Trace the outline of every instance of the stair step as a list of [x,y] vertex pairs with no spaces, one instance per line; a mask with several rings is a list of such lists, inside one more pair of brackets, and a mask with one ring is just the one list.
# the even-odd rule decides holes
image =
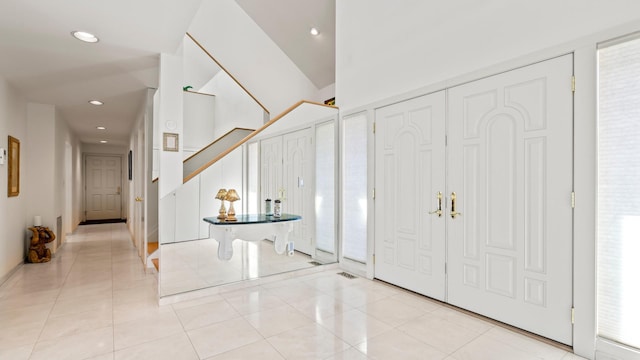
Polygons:
[[152,254],[154,252],[158,249],[158,243],[156,242],[150,242],[148,243],[147,244],[147,251],[148,255]]

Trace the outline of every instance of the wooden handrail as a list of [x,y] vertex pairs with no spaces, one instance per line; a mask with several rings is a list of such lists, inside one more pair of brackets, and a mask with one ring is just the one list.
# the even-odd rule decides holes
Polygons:
[[229,76],[239,86],[268,114],[270,114],[269,110],[252,94],[219,62],[189,33],[187,31],[186,35],[201,49]]
[[191,93],[195,94],[209,96],[214,97],[217,95],[213,94],[205,93],[196,91],[188,90],[183,90],[183,92]]
[[183,183],[185,183],[189,180],[196,176],[222,158],[257,135],[264,130],[303,104],[309,104],[322,106],[331,108],[338,109],[338,107],[334,106],[307,100],[300,100],[277,116],[267,122],[261,127],[257,129],[248,135],[237,143],[226,150],[199,168],[191,174],[183,179]]

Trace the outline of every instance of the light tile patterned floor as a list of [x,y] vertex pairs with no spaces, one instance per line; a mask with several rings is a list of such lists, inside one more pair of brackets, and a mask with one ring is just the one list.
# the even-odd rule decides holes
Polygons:
[[540,359],[559,360],[582,359],[568,352],[391,286],[361,278],[349,279],[336,275],[335,269],[223,292],[211,296],[160,306],[157,297],[157,276],[152,272],[145,272],[124,224],[82,225],[48,264],[25,264],[0,287],[0,359],[110,359],[212,359],[396,359],[497,360]]

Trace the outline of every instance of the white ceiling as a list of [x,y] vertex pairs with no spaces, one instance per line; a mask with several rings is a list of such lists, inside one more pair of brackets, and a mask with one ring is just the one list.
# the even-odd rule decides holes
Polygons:
[[[26,97],[28,101],[54,105],[83,143],[97,143],[102,139],[107,139],[111,145],[127,145],[133,122],[141,107],[147,87],[158,87],[159,52],[172,53],[176,51],[188,27],[202,0],[121,0],[99,1],[73,0],[58,1],[44,0],[1,0],[0,5],[0,75],[6,79]],[[335,0],[236,0],[299,67],[319,89],[335,82]],[[74,30],[88,31],[97,35],[101,40],[95,44],[84,43],[74,39],[70,34]],[[322,33],[318,38],[311,38],[308,31],[311,26],[317,26]],[[106,104],[98,107],[87,104],[90,99],[100,99]],[[106,126],[106,131],[98,131],[95,126]]]
[[[317,88],[321,89],[335,82],[335,0],[279,0],[275,1],[255,0],[235,0],[244,10],[302,71]],[[309,35],[311,27],[316,27],[321,33],[317,36]]]

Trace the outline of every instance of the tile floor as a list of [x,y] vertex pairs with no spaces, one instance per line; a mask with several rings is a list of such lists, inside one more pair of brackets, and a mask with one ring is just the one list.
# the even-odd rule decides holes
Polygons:
[[292,256],[278,255],[274,250],[273,242],[265,240],[259,242],[233,241],[234,254],[228,262],[217,258],[218,242],[213,239],[203,239],[198,240],[163,244],[161,248],[162,276],[160,276],[160,296],[166,296],[230,283],[249,279],[253,279],[285,272],[304,269],[313,267],[310,256],[297,252]]
[[349,280],[336,274],[336,268],[242,288],[232,287],[210,296],[159,306],[157,295],[157,277],[153,270],[146,272],[133,247],[124,224],[82,225],[48,264],[25,264],[0,287],[0,359],[181,359],[407,359],[443,359],[452,360],[475,359],[552,359],[559,360],[582,359],[566,351],[511,331],[386,284],[359,278]]

